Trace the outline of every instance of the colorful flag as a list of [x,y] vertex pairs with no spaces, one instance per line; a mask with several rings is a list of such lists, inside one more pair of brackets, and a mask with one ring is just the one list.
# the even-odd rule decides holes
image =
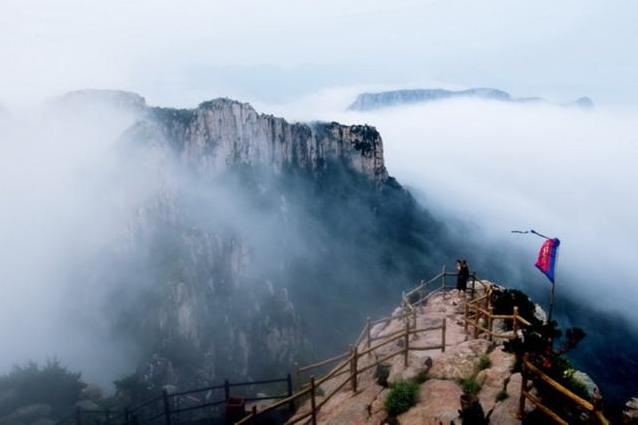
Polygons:
[[539,252],[538,260],[535,265],[539,270],[545,274],[550,281],[554,284],[556,260],[559,246],[560,244],[560,240],[556,238],[552,239],[547,239],[543,244]]

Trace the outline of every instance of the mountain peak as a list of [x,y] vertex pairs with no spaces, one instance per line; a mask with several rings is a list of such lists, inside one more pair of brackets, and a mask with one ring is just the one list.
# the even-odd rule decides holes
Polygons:
[[[348,108],[348,110],[359,111],[368,111],[382,108],[405,105],[423,103],[448,99],[469,98],[506,102],[521,103],[537,103],[556,104],[539,97],[527,97],[515,98],[505,91],[493,88],[474,88],[455,91],[436,88],[432,89],[409,89],[370,93],[360,93],[355,100]],[[593,107],[594,103],[587,97],[582,97],[573,102],[559,105],[569,107],[573,106],[587,109]]]
[[290,168],[315,172],[324,170],[328,162],[336,161],[346,165],[351,170],[364,175],[375,181],[385,181],[388,177],[384,164],[381,136],[375,128],[367,125],[342,125],[338,123],[290,123],[281,118],[259,113],[249,104],[226,98],[218,98],[201,103],[196,109],[146,108],[149,112],[127,135],[178,148],[182,159],[189,162],[192,166],[213,176],[235,165],[245,165],[271,168],[277,172]]
[[248,103],[244,103],[236,100],[225,97],[220,97],[203,102],[198,105],[197,109],[209,109],[207,110],[222,109],[232,107],[239,107],[243,109],[247,109],[256,112],[252,106]]
[[70,92],[62,96],[53,99],[54,102],[64,106],[76,107],[97,106],[106,106],[135,111],[138,112],[143,110],[147,107],[145,98],[136,93],[126,91],[98,89],[85,89]]

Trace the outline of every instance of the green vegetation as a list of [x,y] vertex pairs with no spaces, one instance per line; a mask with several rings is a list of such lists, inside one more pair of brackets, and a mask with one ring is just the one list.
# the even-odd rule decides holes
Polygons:
[[15,409],[23,406],[37,404],[45,404],[50,406],[52,410],[52,416],[58,417],[67,413],[78,399],[81,392],[87,385],[81,381],[81,373],[72,371],[61,365],[60,359],[48,359],[42,367],[35,362],[29,362],[22,366],[16,366],[6,375],[0,377],[0,394],[4,394],[0,410],[0,416],[8,415]]
[[[523,333],[523,339],[515,339],[505,344],[505,350],[518,354],[515,369],[519,371],[523,368],[520,360],[523,354],[527,354],[527,359],[545,373],[581,398],[590,399],[586,385],[574,378],[575,369],[571,362],[565,357],[566,353],[575,348],[587,336],[581,328],[574,327],[565,330],[564,337],[555,320],[545,323],[534,316],[535,306],[529,298],[523,292],[516,290],[507,290],[496,293],[494,301],[494,313],[499,314],[511,314],[514,306],[519,306],[519,314],[530,322],[532,326],[524,326],[520,328]],[[532,373],[527,376],[532,380],[540,398],[546,406],[571,423],[581,423],[580,411],[574,403],[565,403],[565,398],[558,396],[558,391]]]
[[385,408],[390,416],[396,416],[407,411],[416,404],[420,387],[416,382],[406,381],[398,381],[392,385],[385,401]]
[[390,365],[386,364],[379,364],[376,369],[374,376],[378,384],[383,387],[386,388],[388,387],[388,382],[387,380],[389,376],[390,370]]
[[420,385],[426,382],[429,378],[429,376],[427,372],[423,371],[421,371],[413,378],[412,379],[413,382]]
[[414,304],[421,300],[421,294],[418,290],[417,292],[412,293],[407,297],[410,304]]
[[491,361],[488,356],[484,355],[482,355],[479,360],[479,366],[478,364],[479,370],[483,370],[488,368],[492,365]]
[[477,395],[480,391],[482,387],[480,383],[476,379],[475,377],[471,377],[466,379],[459,379],[458,383],[460,384],[464,392],[465,393],[471,395]]
[[123,398],[131,403],[139,403],[153,397],[157,394],[147,383],[143,381],[138,373],[133,373],[113,382],[116,389],[116,395]]
[[[498,290],[493,293],[492,305],[494,310],[494,314],[501,315],[511,315],[515,306],[518,307],[519,315],[533,324],[540,322],[534,314],[536,307],[530,298],[522,291],[515,289],[507,289],[503,290]],[[512,320],[508,320],[504,322],[507,329],[512,330]]]
[[498,402],[502,401],[506,399],[507,399],[509,395],[508,394],[505,390],[501,390],[496,394],[495,401]]

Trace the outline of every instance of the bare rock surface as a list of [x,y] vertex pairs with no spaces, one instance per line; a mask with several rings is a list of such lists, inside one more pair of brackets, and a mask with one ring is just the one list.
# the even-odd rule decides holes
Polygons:
[[442,379],[467,379],[474,375],[479,365],[480,357],[486,354],[491,344],[487,341],[482,339],[476,339],[463,342],[448,350],[436,359],[430,373],[431,377]]
[[[484,339],[471,339],[464,330],[464,299],[455,291],[432,295],[410,318],[413,324],[416,318],[416,329],[422,329],[441,326],[443,319],[446,324],[445,351],[441,351],[442,335],[440,328],[424,332],[410,337],[410,347],[433,348],[409,352],[407,367],[402,352],[382,363],[389,367],[388,383],[419,378],[420,385],[417,405],[395,418],[389,418],[385,406],[385,400],[390,390],[379,385],[375,376],[375,366],[358,376],[357,391],[353,393],[351,382],[347,382],[347,375],[338,376],[323,383],[316,400],[320,404],[326,395],[337,391],[321,408],[317,417],[318,423],[334,425],[341,424],[382,425],[387,423],[412,424],[461,424],[460,411],[463,392],[458,380],[474,377],[482,384],[478,399],[485,413],[492,411],[491,423],[505,425],[521,424],[516,415],[521,383],[521,374],[512,374],[515,356],[502,350],[502,343],[488,341]],[[357,368],[361,369],[401,350],[405,345],[405,322],[401,316],[402,310],[397,308],[392,315],[392,319],[372,326],[370,346],[374,346],[396,337],[393,341],[359,358]],[[490,359],[490,366],[479,372],[479,365],[482,355]],[[308,413],[311,409],[307,401],[298,411],[297,415]],[[364,338],[357,348],[361,353],[368,348],[368,341]],[[504,389],[509,396],[500,402],[496,401],[497,394]]]
[[638,397],[634,397],[625,404],[625,408],[623,412],[622,421],[622,425],[638,425]]
[[501,345],[488,355],[491,365],[491,367],[481,371],[477,374],[476,379],[482,386],[479,396],[479,400],[485,413],[493,409],[496,403],[496,398],[498,393],[505,389],[506,384],[511,375],[515,360],[514,354],[504,352]]
[[460,423],[458,417],[461,406],[460,402],[460,398],[463,392],[460,387],[455,381],[432,379],[423,384],[421,388],[418,404],[407,412],[397,417],[400,424],[419,424],[434,425],[456,423]]

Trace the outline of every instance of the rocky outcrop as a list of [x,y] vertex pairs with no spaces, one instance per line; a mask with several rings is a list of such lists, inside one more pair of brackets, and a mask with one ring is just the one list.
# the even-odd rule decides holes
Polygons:
[[[484,334],[475,339],[463,330],[464,299],[454,291],[448,293],[439,293],[429,297],[426,304],[416,309],[416,329],[430,328],[435,320],[446,319],[447,326],[445,351],[424,349],[410,352],[408,356],[408,364],[404,366],[404,356],[400,354],[386,361],[389,389],[380,388],[378,378],[372,372],[364,372],[358,376],[356,393],[348,384],[326,402],[321,395],[317,403],[324,403],[318,414],[318,423],[325,424],[347,423],[366,424],[476,424],[515,425],[522,424],[518,414],[522,382],[521,372],[515,372],[515,354],[506,351],[503,338],[490,342]],[[400,381],[409,381],[418,387],[417,404],[395,417],[388,417],[384,403],[393,392],[392,385]],[[379,359],[395,353],[398,347],[404,346],[404,339],[400,338],[357,360],[358,368],[364,369]],[[371,336],[378,345],[379,338],[385,335],[392,336],[406,327],[403,319],[395,319],[388,322],[378,324],[371,329]],[[410,347],[429,346],[441,341],[440,330],[427,330],[424,335],[415,335],[410,338]],[[634,399],[626,405],[625,420],[627,424],[634,424],[638,413],[638,402]],[[535,406],[529,401],[525,403],[526,417],[533,422],[546,419],[540,411],[535,411]],[[329,394],[345,379],[337,377],[329,380],[321,385],[321,394]],[[598,394],[594,383],[583,373],[579,373],[581,383],[590,382],[591,398]],[[528,393],[541,398],[541,389],[534,387],[533,381],[528,381]],[[307,403],[296,414],[304,414],[310,410]],[[392,315],[400,317],[401,309],[396,309]],[[359,353],[366,348],[364,341],[359,348]]]
[[51,101],[57,106],[80,110],[86,108],[106,107],[112,109],[139,112],[145,111],[147,107],[145,98],[135,93],[117,90],[106,90],[87,89],[70,92]]
[[385,181],[388,176],[384,165],[382,141],[378,132],[372,127],[365,125],[346,126],[335,123],[292,124],[271,115],[259,114],[248,104],[226,99],[216,99],[201,104],[194,110],[182,110],[159,108],[151,108],[146,118],[129,131],[129,136],[144,140],[148,143],[172,147],[187,165],[208,176],[218,175],[233,166],[265,167],[278,173],[287,170],[321,171],[329,161],[338,161],[345,164],[352,170],[377,181]]
[[[217,382],[226,378],[246,380],[278,369],[283,376],[308,345],[301,331],[301,319],[292,299],[306,301],[301,286],[290,288],[297,281],[307,279],[321,259],[336,250],[329,245],[355,243],[347,234],[369,234],[372,229],[383,233],[388,226],[381,191],[396,192],[400,203],[413,210],[409,195],[388,176],[384,164],[382,139],[375,128],[365,125],[348,126],[335,123],[289,123],[282,118],[259,113],[248,104],[228,99],[205,101],[195,109],[149,108],[141,96],[124,92],[102,91],[80,91],[56,99],[57,105],[70,110],[90,104],[132,112],[137,121],[121,135],[119,146],[132,167],[149,176],[144,202],[137,204],[123,240],[111,259],[97,261],[111,264],[100,275],[125,282],[127,299],[116,322],[116,333],[142,349],[137,374],[154,391],[168,384],[184,388],[193,380]],[[356,210],[356,227],[349,225],[349,216],[339,212],[343,201]],[[334,229],[328,218],[333,212],[318,213],[328,206],[336,212],[341,228]],[[331,264],[347,263],[347,267],[359,268],[343,254]],[[374,224],[378,216],[385,220],[383,228]],[[341,237],[353,242],[338,242]]]
[[481,339],[476,339],[458,344],[440,355],[429,372],[433,378],[451,380],[467,379],[473,376],[478,368],[481,356],[486,354],[491,345],[488,341]]
[[638,425],[638,397],[634,397],[625,404],[625,408],[622,414],[622,425]]
[[[462,320],[463,314],[463,299],[451,292],[430,297],[427,304],[417,309],[417,328],[430,327],[444,318],[447,322],[446,351],[430,350],[410,352],[408,367],[403,366],[403,355],[396,356],[387,362],[390,367],[389,383],[404,380],[421,379],[417,404],[406,412],[389,421],[384,405],[389,390],[379,386],[372,372],[365,372],[359,378],[358,391],[354,394],[348,386],[325,403],[319,413],[318,419],[321,424],[346,423],[376,425],[387,423],[410,424],[455,424],[468,423],[466,418],[461,418],[461,412],[464,407],[463,399],[468,399],[461,384],[462,380],[473,378],[481,385],[479,393],[472,397],[478,404],[478,409],[492,418],[490,423],[507,424],[521,424],[516,417],[521,384],[521,374],[513,373],[514,355],[504,351],[502,345],[481,338],[472,340],[464,331]],[[375,326],[370,333],[373,339],[405,328],[403,320],[393,320],[388,323]],[[441,341],[440,329],[413,337],[410,343],[416,346],[433,345]],[[375,352],[374,356],[361,358],[361,367],[396,350],[400,343],[389,344]],[[328,393],[344,378],[335,378],[322,385],[322,393]],[[489,358],[488,366],[480,370],[481,358]],[[307,412],[310,407],[306,404],[300,408],[299,413]],[[496,396],[506,390],[507,397]],[[360,350],[366,349],[363,342]]]
[[[489,88],[473,88],[473,89],[454,91],[442,89],[421,89],[401,90],[372,93],[363,93],[358,95],[356,99],[348,108],[348,110],[357,111],[366,111],[395,106],[424,103],[449,99],[470,98],[508,102],[523,103],[551,103],[541,98],[535,97],[514,98],[506,92],[497,89]],[[573,106],[586,109],[592,108],[594,105],[590,98],[582,97],[572,103],[564,104],[560,106]]]
[[424,383],[421,387],[417,405],[405,413],[398,416],[397,419],[400,424],[413,424],[438,425],[442,423],[447,424],[458,422],[459,412],[461,408],[460,400],[463,393],[462,389],[456,382],[449,380],[432,379]]

